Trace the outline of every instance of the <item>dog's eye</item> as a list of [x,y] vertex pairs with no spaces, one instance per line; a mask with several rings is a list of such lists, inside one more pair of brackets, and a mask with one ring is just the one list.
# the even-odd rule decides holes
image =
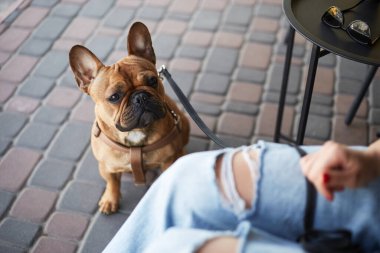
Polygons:
[[147,84],[152,87],[155,88],[158,86],[158,81],[157,77],[153,76],[151,76],[147,78]]
[[108,99],[109,102],[113,103],[117,103],[120,99],[120,95],[118,93],[114,93],[116,94],[111,95]]

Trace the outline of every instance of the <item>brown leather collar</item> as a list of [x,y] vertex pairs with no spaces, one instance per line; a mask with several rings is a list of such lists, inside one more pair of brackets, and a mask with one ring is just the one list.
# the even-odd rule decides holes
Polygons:
[[174,125],[171,131],[165,136],[159,140],[151,144],[143,146],[129,147],[115,141],[111,139],[106,135],[102,131],[99,126],[97,122],[95,122],[95,126],[93,128],[93,135],[103,141],[107,145],[113,149],[122,152],[126,153],[130,153],[131,161],[131,165],[132,171],[134,178],[134,183],[137,185],[142,185],[146,183],[144,171],[143,167],[142,154],[143,152],[147,153],[161,148],[170,143],[175,139],[180,132],[180,119],[178,115],[174,111],[169,109],[174,119]]

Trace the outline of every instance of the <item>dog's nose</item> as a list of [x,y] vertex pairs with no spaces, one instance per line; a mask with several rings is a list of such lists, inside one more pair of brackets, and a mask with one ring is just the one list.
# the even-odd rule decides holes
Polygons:
[[148,94],[143,92],[139,92],[139,93],[134,94],[132,98],[132,100],[133,104],[137,104],[141,105],[145,103],[145,101],[149,98]]

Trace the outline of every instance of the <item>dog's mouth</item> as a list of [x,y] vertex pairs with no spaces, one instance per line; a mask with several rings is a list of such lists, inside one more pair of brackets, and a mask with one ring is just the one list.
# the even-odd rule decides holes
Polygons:
[[164,117],[166,113],[165,105],[159,100],[148,93],[144,92],[140,92],[132,95],[129,103],[121,114],[119,120],[116,124],[116,128],[120,131],[124,132],[129,131],[136,129],[141,129],[149,127],[152,123]]

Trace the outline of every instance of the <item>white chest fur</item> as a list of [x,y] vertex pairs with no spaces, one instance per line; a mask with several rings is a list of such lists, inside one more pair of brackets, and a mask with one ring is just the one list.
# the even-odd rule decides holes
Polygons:
[[133,130],[135,131],[130,131],[127,136],[126,139],[129,143],[137,145],[141,143],[145,138],[146,136],[143,132],[138,130]]

